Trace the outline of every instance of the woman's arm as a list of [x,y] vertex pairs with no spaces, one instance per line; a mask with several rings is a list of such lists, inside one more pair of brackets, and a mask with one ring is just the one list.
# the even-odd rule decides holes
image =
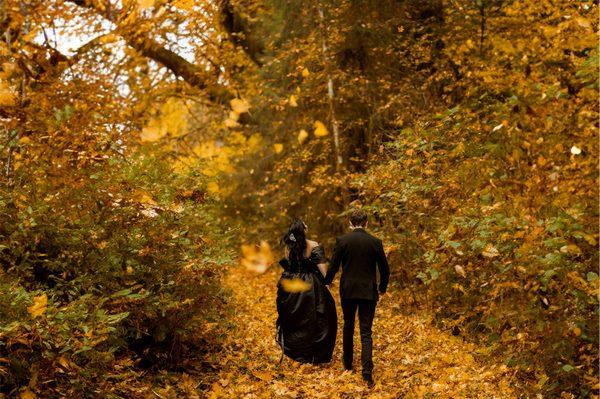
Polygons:
[[317,265],[317,266],[321,273],[322,273],[323,277],[325,277],[328,268],[326,263],[321,263]]

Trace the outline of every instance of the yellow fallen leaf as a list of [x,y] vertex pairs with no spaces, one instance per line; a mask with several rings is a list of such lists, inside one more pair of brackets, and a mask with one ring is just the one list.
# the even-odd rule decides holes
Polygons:
[[487,258],[491,258],[495,257],[499,255],[499,251],[490,243],[486,245],[486,246],[482,252],[482,255]]
[[34,302],[33,305],[29,306],[27,310],[33,318],[43,315],[46,310],[47,306],[47,296],[46,294],[42,294],[42,295],[34,298]]
[[292,279],[281,279],[281,285],[284,290],[290,293],[295,293],[307,291],[311,288],[311,285],[299,278]]
[[230,103],[232,110],[238,114],[240,114],[248,112],[250,108],[249,104],[246,100],[242,99],[235,98],[230,101]]
[[462,278],[466,277],[466,273],[463,267],[459,265],[455,265],[454,267],[457,274],[459,274]]
[[297,99],[295,95],[291,95],[289,99],[289,105],[292,107],[296,107],[298,106]]
[[320,137],[327,136],[329,133],[326,127],[322,122],[317,120],[317,121],[314,122],[314,134],[316,137]]
[[307,67],[303,68],[302,73],[301,73],[303,78],[304,76],[305,78],[309,76],[310,74],[310,72]]
[[305,131],[307,130],[302,129],[299,133],[297,138],[299,143],[302,144],[308,137],[308,133]]
[[254,370],[256,371],[252,371],[252,374],[259,379],[266,382],[270,382],[273,378],[275,374],[271,371],[263,370],[265,371],[259,370]]
[[273,262],[274,258],[269,245],[266,241],[263,240],[258,247],[254,245],[242,245],[242,257],[240,261],[241,265],[252,271],[259,273],[264,273]]
[[284,147],[283,144],[277,143],[275,143],[274,146],[274,150],[276,154],[278,154],[282,152]]

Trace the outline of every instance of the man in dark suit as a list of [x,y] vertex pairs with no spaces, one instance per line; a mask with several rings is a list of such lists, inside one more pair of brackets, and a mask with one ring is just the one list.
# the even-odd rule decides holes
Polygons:
[[[377,301],[380,295],[385,294],[389,279],[389,268],[381,240],[372,236],[365,231],[367,224],[367,214],[362,210],[354,210],[350,217],[351,232],[337,238],[333,257],[324,281],[327,285],[331,284],[341,264],[342,274],[340,282],[340,291],[341,303],[344,316],[343,341],[343,361],[345,370],[352,370],[354,325],[357,311],[358,311],[361,342],[361,354],[362,376],[369,386],[373,386],[372,373],[373,369],[372,354],[372,327]],[[381,281],[377,285],[376,267],[378,267]]]

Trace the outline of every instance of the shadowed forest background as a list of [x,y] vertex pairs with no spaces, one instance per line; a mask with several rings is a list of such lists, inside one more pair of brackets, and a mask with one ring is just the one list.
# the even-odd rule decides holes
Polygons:
[[[512,0],[211,0],[2,0],[0,8],[0,398],[126,398],[219,397],[219,389],[230,389],[236,376],[216,377],[225,366],[226,339],[244,327],[236,323],[236,286],[250,303],[260,296],[275,302],[275,280],[261,285],[242,278],[237,265],[240,245],[263,245],[244,247],[246,260],[266,266],[283,253],[277,241],[294,215],[305,219],[312,235],[331,253],[334,236],[346,230],[346,210],[358,206],[370,212],[370,229],[385,242],[392,272],[389,317],[427,313],[431,327],[482,348],[511,378],[511,398],[598,398],[598,1]],[[246,373],[245,384],[286,384],[275,372]],[[451,393],[406,386],[406,397],[461,397]],[[297,395],[275,388],[275,397],[312,397],[310,392]],[[272,335],[264,337],[269,346],[276,346]],[[490,397],[474,391],[469,397]]]

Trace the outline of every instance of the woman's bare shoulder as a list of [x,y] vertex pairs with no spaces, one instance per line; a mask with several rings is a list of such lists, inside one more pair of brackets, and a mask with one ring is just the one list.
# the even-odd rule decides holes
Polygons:
[[311,240],[310,241],[307,237],[306,242],[306,248],[310,251],[311,251],[315,248],[319,246],[319,243],[315,241]]

